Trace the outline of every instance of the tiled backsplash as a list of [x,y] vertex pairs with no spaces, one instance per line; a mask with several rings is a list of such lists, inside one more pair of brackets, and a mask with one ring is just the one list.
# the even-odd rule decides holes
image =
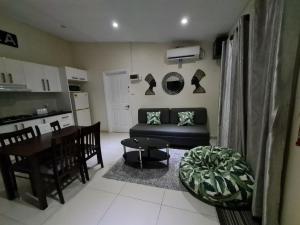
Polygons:
[[3,117],[24,114],[30,114],[35,113],[37,108],[41,108],[44,104],[48,106],[48,111],[58,110],[57,105],[56,98],[56,94],[54,93],[0,93],[0,117]]

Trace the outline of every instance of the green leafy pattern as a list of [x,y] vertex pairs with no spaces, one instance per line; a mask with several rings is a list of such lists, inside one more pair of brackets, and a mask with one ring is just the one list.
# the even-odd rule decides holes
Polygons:
[[236,207],[249,205],[251,201],[254,184],[254,178],[250,169],[239,153],[227,148],[212,146],[201,146],[190,150],[191,151],[186,152],[180,164],[179,176],[183,184],[200,199],[208,203],[219,206],[228,207]]
[[178,112],[178,116],[179,120],[178,126],[189,126],[194,125],[194,113],[193,111],[189,112],[191,111],[187,111],[185,112]]
[[147,112],[147,124],[152,125],[159,125],[161,124],[160,117],[161,112],[160,111],[158,112]]

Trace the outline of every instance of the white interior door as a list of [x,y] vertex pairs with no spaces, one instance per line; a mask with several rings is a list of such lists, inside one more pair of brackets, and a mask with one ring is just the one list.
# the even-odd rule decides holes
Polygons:
[[112,72],[108,72],[104,73],[104,81],[106,101],[107,110],[108,118],[109,131],[116,132],[128,132],[132,124],[132,120],[130,111],[129,98],[129,74],[125,71],[116,71]]

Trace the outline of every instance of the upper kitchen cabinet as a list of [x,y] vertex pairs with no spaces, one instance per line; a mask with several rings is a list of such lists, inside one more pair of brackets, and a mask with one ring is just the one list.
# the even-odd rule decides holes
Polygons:
[[57,67],[44,65],[43,67],[44,69],[44,73],[46,81],[46,85],[48,92],[61,92],[62,90],[61,84],[60,81],[60,75],[59,68]]
[[88,81],[87,72],[87,71],[75,68],[69,67],[65,67],[65,72],[68,80],[73,81]]
[[23,63],[24,67],[24,70],[26,77],[27,88],[31,89],[33,93],[34,92],[61,92],[62,90],[60,80],[59,68],[51,66],[37,64],[35,63],[25,62]]
[[21,61],[1,57],[0,60],[0,75],[1,75],[0,79],[0,83],[4,84],[8,84],[25,85],[26,83],[23,66],[23,62]]
[[46,85],[44,77],[44,73],[42,65],[34,63],[28,62],[23,62],[24,68],[24,72],[26,76],[26,78],[27,88],[32,90],[32,92],[45,92],[46,90]]

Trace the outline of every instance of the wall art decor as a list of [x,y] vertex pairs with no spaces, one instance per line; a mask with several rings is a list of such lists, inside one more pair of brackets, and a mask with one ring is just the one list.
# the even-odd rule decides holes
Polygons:
[[193,76],[191,82],[192,85],[195,85],[195,89],[194,89],[193,93],[206,93],[206,90],[200,85],[200,81],[206,76],[204,72],[200,69],[198,69]]
[[0,31],[0,44],[2,44],[17,48],[18,48],[18,43],[17,36],[14,34],[1,30]]
[[164,90],[167,94],[174,95],[175,95],[181,92],[184,86],[184,79],[181,74],[180,74],[176,72],[170,72],[165,75],[162,82],[162,86]]
[[153,87],[156,87],[156,82],[152,74],[149,73],[145,78],[145,81],[149,84],[149,88],[146,90],[145,95],[155,95],[155,93],[153,89]]

